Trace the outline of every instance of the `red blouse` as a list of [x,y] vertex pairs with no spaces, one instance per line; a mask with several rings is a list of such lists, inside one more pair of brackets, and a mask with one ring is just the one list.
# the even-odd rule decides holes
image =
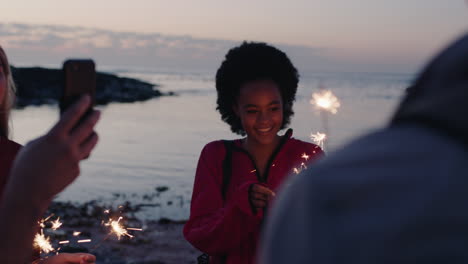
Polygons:
[[[264,175],[265,179],[260,179],[256,171],[255,164],[249,154],[241,148],[241,140],[235,140],[232,155],[232,175],[226,193],[226,200],[223,199],[221,190],[223,174],[222,163],[226,154],[225,147],[223,141],[215,141],[207,144],[201,152],[196,172],[191,204],[190,218],[184,227],[184,236],[195,247],[213,257],[210,263],[219,263],[224,256],[227,264],[245,264],[254,263],[257,244],[263,218],[263,211],[253,213],[248,198],[248,189],[254,183],[261,184],[276,192],[285,179],[294,172],[294,168],[300,168],[302,163],[308,164],[315,160],[323,154],[321,148],[316,145],[291,138],[292,133],[288,131],[284,137],[281,144],[271,158]],[[302,157],[304,153],[308,155],[307,159]]]

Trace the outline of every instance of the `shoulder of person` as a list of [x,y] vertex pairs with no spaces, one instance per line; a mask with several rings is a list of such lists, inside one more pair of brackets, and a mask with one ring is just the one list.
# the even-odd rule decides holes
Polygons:
[[223,159],[226,154],[226,148],[224,142],[226,140],[218,140],[207,143],[204,147],[201,152],[201,156],[211,159]]

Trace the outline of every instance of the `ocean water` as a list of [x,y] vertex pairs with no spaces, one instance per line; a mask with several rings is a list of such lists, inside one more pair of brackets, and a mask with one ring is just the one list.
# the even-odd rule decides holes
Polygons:
[[[157,219],[164,217],[176,220],[188,219],[191,194],[195,171],[200,151],[207,142],[220,139],[233,139],[238,137],[230,132],[229,127],[220,120],[220,115],[215,109],[214,72],[180,72],[142,69],[124,70],[110,70],[121,76],[132,77],[158,84],[161,91],[174,91],[178,95],[157,98],[149,101],[132,103],[113,103],[99,108],[102,112],[101,120],[97,127],[100,138],[98,145],[90,158],[82,163],[80,177],[55,199],[61,201],[85,202],[96,199],[107,205],[118,205],[127,201],[144,206],[138,216],[147,219]],[[334,151],[354,138],[385,125],[388,121],[413,76],[408,74],[366,73],[316,73],[302,75],[294,108],[295,112],[290,126],[294,131],[294,137],[310,142],[310,134],[324,130],[323,117],[310,104],[311,94],[318,91],[321,85],[330,90],[341,100],[341,106],[336,114],[327,114],[328,137],[326,152]],[[58,118],[57,106],[41,106],[12,111],[13,139],[22,144],[46,132]]]

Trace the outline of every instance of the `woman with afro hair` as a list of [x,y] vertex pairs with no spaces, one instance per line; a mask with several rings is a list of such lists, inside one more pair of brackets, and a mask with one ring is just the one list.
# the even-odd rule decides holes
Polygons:
[[279,187],[291,173],[305,161],[304,154],[308,156],[307,162],[314,161],[323,154],[322,150],[316,145],[292,138],[291,128],[283,135],[278,134],[280,130],[287,128],[294,112],[292,108],[299,80],[299,74],[285,53],[265,43],[245,42],[239,46],[232,48],[227,54],[216,74],[217,108],[221,115],[221,119],[228,124],[233,132],[245,137],[231,141],[220,140],[209,143],[202,150],[197,167],[191,205],[190,218],[184,228],[184,236],[195,247],[209,255],[204,257],[211,263],[244,264],[255,263],[255,258],[258,238],[267,209],[271,204]]

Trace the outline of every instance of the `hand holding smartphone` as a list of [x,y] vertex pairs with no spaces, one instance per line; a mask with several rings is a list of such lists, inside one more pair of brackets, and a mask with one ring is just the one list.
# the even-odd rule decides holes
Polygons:
[[61,114],[71,105],[83,95],[86,94],[90,95],[91,101],[90,107],[82,119],[86,118],[92,111],[92,107],[94,106],[96,85],[96,74],[94,61],[89,59],[69,59],[64,62],[63,66],[64,84],[62,96],[60,102],[60,112]]

